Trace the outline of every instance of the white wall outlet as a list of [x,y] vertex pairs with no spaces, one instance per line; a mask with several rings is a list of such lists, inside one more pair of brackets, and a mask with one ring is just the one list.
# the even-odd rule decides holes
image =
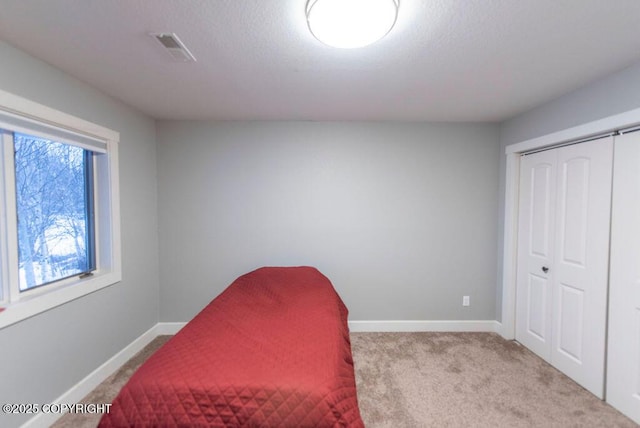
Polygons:
[[470,306],[470,296],[463,296],[463,301],[462,305],[465,306]]

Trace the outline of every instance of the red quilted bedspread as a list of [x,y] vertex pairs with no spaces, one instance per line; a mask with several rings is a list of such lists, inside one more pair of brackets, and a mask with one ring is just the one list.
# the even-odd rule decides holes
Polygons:
[[288,268],[262,268],[242,276],[235,281],[139,368],[116,398],[108,414],[103,415],[100,427],[144,426],[181,427],[202,426],[225,427],[364,427],[358,407],[347,319],[348,310],[327,278],[312,267],[292,267]]

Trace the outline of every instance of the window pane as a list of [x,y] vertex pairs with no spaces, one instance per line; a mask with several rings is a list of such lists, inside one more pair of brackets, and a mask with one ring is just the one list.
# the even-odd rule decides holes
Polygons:
[[16,193],[18,228],[20,292],[25,290],[95,269],[93,238],[92,163],[91,152],[78,147],[27,135],[14,133]]

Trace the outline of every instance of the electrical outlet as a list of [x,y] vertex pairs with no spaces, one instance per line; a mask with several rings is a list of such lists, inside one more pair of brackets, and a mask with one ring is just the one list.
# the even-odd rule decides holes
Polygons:
[[463,296],[463,306],[470,306],[470,296]]

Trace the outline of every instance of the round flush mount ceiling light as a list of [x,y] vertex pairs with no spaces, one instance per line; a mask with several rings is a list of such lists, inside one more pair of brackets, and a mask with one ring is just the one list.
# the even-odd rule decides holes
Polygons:
[[340,48],[359,48],[371,44],[385,36],[391,29],[395,23],[397,16],[399,0],[308,0],[306,11],[308,25],[311,32],[318,40],[330,46]]

